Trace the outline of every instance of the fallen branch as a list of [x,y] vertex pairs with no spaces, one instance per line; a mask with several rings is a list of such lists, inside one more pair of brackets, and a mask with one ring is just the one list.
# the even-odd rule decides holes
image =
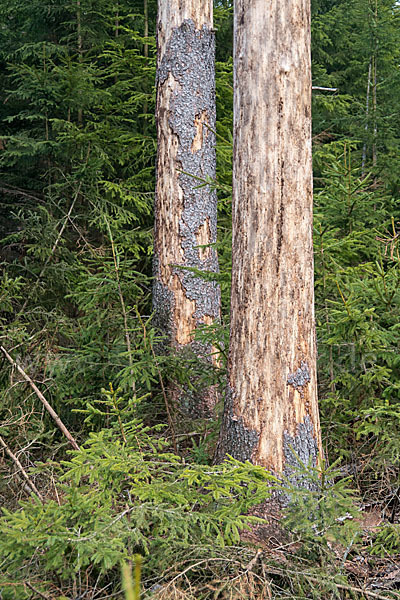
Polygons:
[[43,498],[42,496],[34,484],[30,479],[27,473],[17,457],[10,449],[7,445],[3,438],[0,435],[0,444],[8,455],[18,468],[25,479],[29,487],[33,493],[37,495],[39,499],[43,502]]
[[[392,600],[400,598],[400,594],[392,591],[388,593],[392,595],[385,595],[373,592],[367,589],[354,586],[347,584],[342,584],[338,583],[332,578],[326,576],[325,581],[331,582],[333,586],[339,589],[352,592],[380,600]],[[295,575],[303,577],[314,583],[321,583],[321,579],[306,572],[298,571],[295,569],[285,569],[263,563],[263,568],[267,574],[282,576]],[[240,564],[239,562],[225,557],[213,557],[211,558],[207,558],[190,565],[180,573],[179,573],[163,586],[164,591],[174,583],[174,582],[183,576],[188,572],[195,569],[201,565],[216,561],[221,562],[227,562]],[[251,560],[248,566],[243,569],[243,565],[241,576],[249,571],[248,567],[252,562]],[[259,559],[262,552],[257,551],[255,558]]]
[[[393,596],[386,596],[367,590],[367,589],[354,586],[347,584],[342,584],[338,583],[333,579],[325,576],[325,581],[330,581],[336,588],[341,589],[346,591],[350,591],[365,595],[380,600],[392,600],[395,598],[400,598],[400,595],[395,592],[390,592]],[[271,574],[281,575],[290,574],[295,575],[302,576],[315,583],[321,583],[320,579],[305,572],[287,569],[287,570],[272,567],[270,569],[267,565],[263,565],[266,567],[266,571]]]
[[42,393],[38,388],[30,377],[25,372],[14,360],[8,353],[3,346],[0,346],[0,349],[3,353],[12,366],[14,366],[24,379],[29,383],[31,387],[53,419],[58,427],[59,428],[75,450],[79,450],[80,449],[76,441],[72,435],[66,427],[58,415],[51,406],[46,399]]

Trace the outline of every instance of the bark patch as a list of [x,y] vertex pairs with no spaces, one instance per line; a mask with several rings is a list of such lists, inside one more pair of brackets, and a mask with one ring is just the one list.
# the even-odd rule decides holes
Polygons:
[[295,373],[289,374],[287,380],[287,384],[292,386],[299,392],[302,399],[304,395],[304,387],[309,383],[311,379],[308,365],[306,361],[301,361],[300,369],[299,367]]
[[318,451],[318,446],[311,418],[307,415],[304,420],[304,422],[297,425],[296,435],[292,436],[286,431],[284,432],[283,447],[285,461],[284,476],[291,484],[299,488],[310,489],[314,489],[314,486],[307,474],[305,467],[314,467],[317,465]]
[[[169,286],[163,284],[160,276],[154,278],[153,287],[153,306],[156,309],[154,313],[153,323],[157,330],[165,335],[166,340],[170,340],[172,336],[174,329],[173,315],[174,311],[175,301],[173,292],[167,287]],[[153,259],[153,272],[158,275],[160,272],[159,260],[156,253]],[[160,342],[157,345],[157,351],[161,352],[166,349],[163,347],[169,343]]]
[[257,446],[260,435],[257,431],[249,429],[246,427],[242,418],[235,415],[233,409],[233,391],[229,385],[227,387],[224,411],[224,417],[221,434],[216,452],[215,459],[218,463],[222,462],[228,452],[234,458],[243,462],[247,460],[251,461],[253,453]]

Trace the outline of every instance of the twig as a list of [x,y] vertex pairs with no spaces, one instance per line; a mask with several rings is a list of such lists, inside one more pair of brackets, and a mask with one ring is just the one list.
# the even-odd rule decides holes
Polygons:
[[39,596],[45,600],[51,600],[51,598],[50,597],[34,587],[31,583],[27,582],[24,582],[24,585],[30,589]]
[[0,345],[0,349],[8,360],[12,366],[14,366],[24,379],[29,383],[33,390],[41,401],[46,409],[49,413],[59,428],[65,436],[69,441],[75,450],[79,450],[80,449],[76,441],[72,435],[63,423],[58,415],[48,402],[42,393],[38,388],[30,377],[25,372],[14,360],[8,353],[4,347]]
[[[369,105],[371,79],[372,56],[369,63],[368,76],[367,88],[366,101],[366,119],[365,130],[367,133],[368,129]],[[367,145],[366,140],[363,145],[362,158],[361,177],[364,178],[366,157]]]
[[[213,562],[217,561],[218,562],[236,562],[238,561],[228,560],[224,557],[218,558],[220,557],[210,557],[212,558],[208,558],[201,560],[194,564],[190,565],[180,573],[177,575],[165,585],[164,590],[165,590],[175,581],[184,575],[189,571],[194,569],[199,566],[205,563]],[[385,600],[389,600],[386,597]]]
[[15,464],[19,469],[22,475],[25,479],[31,491],[35,493],[43,503],[43,498],[33,482],[30,479],[27,473],[17,457],[11,450],[7,445],[3,438],[0,435],[0,444],[4,449],[8,455]]
[[119,521],[127,514],[128,514],[132,511],[134,507],[129,507],[126,509],[116,517],[100,531],[96,531],[90,535],[80,538],[81,537],[71,538],[65,538],[70,542],[82,542],[89,541],[93,539],[99,535],[103,533]]
[[[375,598],[379,600],[392,600],[393,597],[381,595],[371,591],[353,586],[333,582],[336,587],[344,590],[351,591],[363,594]],[[315,582],[319,582],[318,578],[307,577],[311,580]],[[395,593],[395,598],[400,598],[399,594]]]
[[[396,596],[386,596],[372,592],[366,589],[359,588],[351,585],[341,584],[336,582],[330,578],[325,578],[330,582],[339,589],[356,592],[367,595],[373,598],[380,600],[393,600],[393,598],[400,598],[400,595],[394,592],[390,592]],[[280,575],[290,574],[297,575],[301,575],[309,580],[318,583],[322,582],[316,577],[312,576],[307,573],[297,571],[293,570],[287,570],[276,568],[270,568],[265,565],[263,566],[266,567],[266,571],[271,574]]]
[[43,202],[45,201],[41,198],[25,191],[18,188],[12,187],[6,187],[2,186],[1,185],[0,190],[4,193],[12,195],[25,197],[39,202]]
[[263,551],[261,548],[258,548],[258,549],[255,555],[254,556],[246,566],[245,569],[246,572],[251,571],[254,567]]
[[[336,588],[366,595],[379,600],[393,600],[393,598],[400,598],[400,595],[395,592],[391,592],[391,596],[381,594],[357,587],[349,585],[337,583],[330,578],[327,578]],[[289,574],[302,576],[315,583],[321,583],[320,579],[305,572],[287,569],[281,569],[278,567],[270,567],[263,562],[263,568],[267,573],[280,576]],[[215,557],[201,560],[189,566],[170,580],[165,586],[164,591],[173,583],[188,572],[203,564],[216,561],[223,562],[238,562],[233,560],[228,560],[225,558],[219,558]],[[255,556],[259,557],[258,552]],[[247,568],[244,572],[248,572]]]

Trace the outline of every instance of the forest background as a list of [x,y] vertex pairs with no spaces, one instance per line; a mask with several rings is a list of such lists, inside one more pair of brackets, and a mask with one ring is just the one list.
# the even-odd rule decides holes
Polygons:
[[[225,386],[225,350],[229,330],[232,159],[232,7],[230,1],[216,1],[217,180],[220,281],[222,291],[222,325],[202,328],[198,335],[220,349],[223,360],[218,368],[189,355],[186,360],[162,353],[160,335],[151,324],[152,230],[155,177],[155,1],[0,2],[0,344],[36,383],[82,447],[73,453],[25,379],[4,355],[0,373],[0,501],[5,510],[0,522],[0,589],[2,598],[109,598],[120,589],[120,563],[142,555],[144,597],[179,598],[398,597],[400,530],[398,525],[399,459],[400,458],[400,8],[390,0],[312,0],[313,86],[336,88],[336,93],[313,90],[315,290],[320,408],[324,446],[331,467],[321,464],[322,481],[317,492],[293,491],[285,523],[290,541],[274,550],[258,552],[239,535],[247,523],[256,521],[246,515],[267,493],[268,475],[260,468],[232,461],[212,467],[212,457],[220,424],[211,420],[196,421],[179,416],[164,392],[169,381],[183,387],[219,385],[222,394]],[[321,473],[311,468],[303,475],[321,483]]]

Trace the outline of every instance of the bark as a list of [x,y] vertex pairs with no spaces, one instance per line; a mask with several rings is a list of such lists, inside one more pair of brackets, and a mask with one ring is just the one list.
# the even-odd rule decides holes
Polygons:
[[235,0],[233,211],[233,250],[228,390],[216,460],[222,460],[227,453],[241,460],[250,460],[280,476],[285,475],[294,483],[306,485],[297,472],[297,455],[303,463],[315,465],[321,449],[317,394],[313,275],[312,213],[311,103],[310,14],[309,0],[292,0],[288,2],[257,0]]
[[[217,210],[216,193],[207,185],[199,188],[200,180],[215,177],[215,84],[214,65],[215,43],[212,22],[212,0],[159,0],[157,27],[157,97],[156,114],[158,147],[155,213],[154,266],[155,280],[153,290],[155,322],[165,333],[171,346],[179,351],[190,350],[201,356],[210,355],[212,348],[194,341],[194,332],[200,324],[210,324],[219,319],[220,309],[220,290],[216,282],[204,280],[188,269],[218,272],[216,249],[206,245],[216,243],[216,220]],[[175,390],[173,394],[182,408],[209,416],[216,401],[216,389],[207,389],[199,399]]]

